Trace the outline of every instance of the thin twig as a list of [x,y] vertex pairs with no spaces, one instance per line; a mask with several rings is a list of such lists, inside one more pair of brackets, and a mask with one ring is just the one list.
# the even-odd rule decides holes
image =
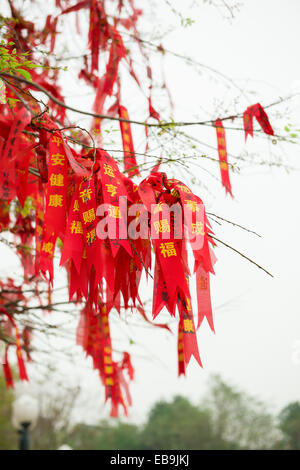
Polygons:
[[262,270],[267,274],[272,277],[274,277],[273,275],[264,268],[254,261],[236,249],[224,242],[215,237],[216,236],[209,235],[211,238],[227,247],[228,248],[235,252],[247,260],[251,263],[258,267],[258,268]]
[[208,212],[207,211],[207,215],[215,217],[223,221],[233,225],[237,227],[241,228],[241,229],[246,231],[252,233],[261,238],[262,236],[254,231],[251,230],[241,225],[226,219],[222,218],[222,217],[212,213]]

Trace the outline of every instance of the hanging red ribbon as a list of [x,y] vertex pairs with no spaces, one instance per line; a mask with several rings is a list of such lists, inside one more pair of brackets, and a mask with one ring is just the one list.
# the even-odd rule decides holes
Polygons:
[[205,316],[212,331],[215,332],[213,320],[211,303],[210,290],[210,285],[209,272],[205,271],[205,269],[200,265],[196,272],[197,299],[198,309],[198,321],[197,328],[199,328]]
[[44,232],[46,237],[53,234],[57,237],[63,238],[65,232],[66,216],[67,175],[67,168],[68,160],[65,151],[63,139],[60,133],[56,131],[50,138],[49,145],[48,181],[46,187],[46,199]]
[[183,330],[183,318],[181,318],[178,324],[178,338],[177,342],[178,360],[178,376],[183,375],[185,375],[185,371],[186,369],[185,364],[184,351]]
[[70,205],[67,228],[65,234],[63,247],[61,256],[60,265],[64,265],[68,260],[72,260],[76,269],[79,274],[80,272],[83,252],[84,246],[83,229],[82,222],[80,217],[79,202],[79,198],[78,187],[77,187],[74,194]]
[[[7,313],[5,309],[1,308],[1,313],[2,313],[7,316],[13,326],[15,330],[16,343],[18,368],[19,370],[19,376],[20,380],[23,380],[28,381],[28,378],[24,361],[22,353],[21,340],[18,327],[13,317],[8,313]],[[9,365],[6,371],[9,378],[9,372],[10,370]]]
[[[135,154],[130,122],[123,121],[119,121],[121,130],[123,147],[124,157],[124,167],[129,176],[140,175],[139,168],[138,170]],[[119,106],[119,117],[123,119],[129,120],[128,110],[123,106]]]
[[226,138],[225,134],[225,130],[223,126],[222,122],[219,118],[214,124],[216,128],[217,136],[217,140],[219,159],[220,168],[222,184],[225,188],[226,193],[229,193],[233,198],[229,174],[229,170],[227,156]]
[[248,107],[243,114],[243,119],[245,134],[245,141],[250,134],[253,138],[253,118],[255,117],[260,125],[262,129],[266,134],[270,135],[274,135],[274,132],[267,115],[260,103],[256,104]]
[[15,178],[15,155],[19,148],[22,132],[29,123],[30,123],[31,117],[26,108],[21,108],[15,116],[7,138],[3,146],[0,158],[0,198],[3,199],[10,200],[15,197],[16,193]]
[[2,360],[3,371],[5,379],[6,387],[9,388],[11,387],[12,388],[14,387],[14,383],[13,376],[10,365],[8,359],[8,350],[9,346],[7,345],[5,348],[5,352],[4,356]]

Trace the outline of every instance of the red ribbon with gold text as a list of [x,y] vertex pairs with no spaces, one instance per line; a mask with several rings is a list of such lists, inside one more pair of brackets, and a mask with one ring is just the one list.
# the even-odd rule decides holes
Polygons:
[[[135,155],[132,135],[130,122],[122,121],[118,121],[120,122],[120,126],[122,137],[123,148],[124,156],[124,165],[125,171],[127,171],[129,176],[140,175],[139,169],[138,169]],[[123,119],[129,120],[128,110],[123,106],[119,106],[119,117]]]
[[219,160],[222,184],[225,188],[227,194],[228,192],[233,198],[229,174],[228,162],[227,157],[227,152],[225,132],[221,119],[215,120],[215,124],[217,135],[217,140]]

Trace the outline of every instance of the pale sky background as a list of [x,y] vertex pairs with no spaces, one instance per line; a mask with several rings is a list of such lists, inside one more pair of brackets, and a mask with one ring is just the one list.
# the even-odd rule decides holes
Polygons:
[[[130,412],[130,420],[142,421],[153,403],[161,398],[169,400],[176,394],[184,395],[196,403],[205,396],[207,379],[213,373],[219,373],[225,381],[263,400],[276,412],[290,401],[300,400],[300,315],[299,296],[300,252],[298,245],[300,218],[297,202],[300,196],[299,171],[288,172],[266,166],[244,167],[240,174],[230,174],[235,199],[226,198],[222,187],[204,172],[197,174],[212,190],[212,195],[193,185],[194,190],[204,201],[208,210],[262,234],[261,238],[226,224],[214,225],[216,236],[235,247],[263,266],[274,275],[273,279],[225,247],[219,246],[215,252],[218,258],[211,288],[216,335],[211,333],[205,321],[198,333],[200,353],[204,368],[200,368],[193,359],[188,367],[186,378],[177,379],[176,337],[157,330],[131,327],[129,318],[127,331],[143,348],[133,345],[127,348],[133,355],[136,377],[131,386],[133,406]],[[211,119],[219,117],[213,113],[214,99],[224,97],[229,115],[259,101],[263,106],[300,89],[299,36],[300,4],[299,0],[247,0],[232,21],[225,20],[217,10],[207,5],[197,9],[187,8],[182,15],[191,17],[196,22],[188,28],[178,28],[167,35],[163,43],[167,49],[184,54],[231,77],[240,86],[258,92],[248,101],[242,97],[236,107],[229,107],[233,97],[216,83],[198,75],[176,58],[165,56],[165,73],[175,104],[175,120]],[[77,414],[92,422],[99,415],[92,408],[102,411],[103,391],[96,372],[87,370],[88,361],[80,360],[77,365],[64,363],[61,367],[66,380],[82,382],[85,398],[91,397],[88,409],[79,409]],[[246,148],[257,153],[262,160],[272,161],[271,151],[275,146],[269,141],[249,138],[245,145],[243,132],[227,132],[228,153],[238,154]],[[286,164],[300,169],[300,145],[281,147],[278,143],[275,150]],[[300,101],[295,99],[290,104],[290,116],[276,121],[276,132],[284,135],[284,126],[290,122],[299,127],[300,117]],[[162,2],[157,1],[154,28],[162,24],[179,24],[179,19],[172,15]],[[200,140],[215,146],[214,129],[198,127],[191,132]],[[74,90],[74,103],[83,109],[90,109],[88,98],[79,98]],[[10,273],[13,263],[7,249],[1,247],[6,262],[5,271]],[[208,163],[208,168],[219,178],[218,167]],[[171,1],[175,7],[182,8],[182,1]],[[275,116],[277,108],[273,108],[269,117]],[[147,2],[140,0],[137,4],[143,7]],[[123,336],[119,345],[127,343]],[[151,288],[144,294],[151,296]],[[67,88],[73,92],[73,83]],[[117,322],[112,319],[113,329]],[[212,150],[210,155],[217,156]]]

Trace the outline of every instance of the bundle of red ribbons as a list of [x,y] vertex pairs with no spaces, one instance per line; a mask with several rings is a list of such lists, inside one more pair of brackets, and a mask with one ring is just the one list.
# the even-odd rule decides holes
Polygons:
[[[109,314],[114,307],[119,313],[122,308],[142,308],[139,287],[143,270],[147,276],[151,268],[151,244],[155,254],[153,306],[154,319],[165,306],[173,317],[177,307],[179,315],[179,334],[181,338],[179,354],[179,372],[183,373],[192,355],[201,364],[197,343],[189,284],[190,273],[187,261],[187,240],[191,242],[197,286],[198,308],[198,328],[205,316],[213,330],[209,288],[209,273],[213,272],[214,256],[211,246],[214,245],[211,228],[206,216],[203,203],[186,185],[159,172],[152,173],[138,185],[121,173],[115,160],[103,149],[95,149],[77,154],[47,115],[42,118],[38,141],[34,141],[23,131],[30,127],[30,114],[21,107],[12,118],[1,129],[3,146],[0,161],[0,197],[7,207],[16,195],[22,207],[30,197],[35,211],[35,218],[25,217],[20,213],[12,230],[16,237],[21,237],[22,244],[34,245],[35,257],[29,251],[21,257],[26,279],[42,275],[52,285],[54,273],[53,260],[57,240],[61,239],[61,263],[68,271],[70,299],[84,303],[79,326],[77,340],[91,357],[106,388],[106,396],[111,398],[113,416],[117,413],[118,403],[125,408],[130,398],[123,372],[124,368],[129,372],[129,380],[134,376],[128,352],[120,363],[113,362],[109,326]],[[1,226],[9,228],[8,211],[2,210]],[[39,170],[39,177],[34,177],[29,171],[29,165]],[[20,377],[28,378],[22,365]],[[6,377],[9,377],[5,355]]]
[[[0,189],[1,206],[0,223],[5,230],[9,227],[9,204],[16,196],[22,207],[29,196],[35,210],[35,221],[19,213],[12,231],[25,244],[31,246],[35,240],[35,255],[20,250],[25,279],[42,276],[52,284],[54,274],[53,261],[57,240],[61,240],[61,264],[67,269],[69,282],[69,298],[84,303],[78,330],[77,341],[93,360],[94,367],[98,369],[106,391],[106,397],[111,399],[113,416],[117,415],[118,405],[125,407],[131,401],[127,383],[123,371],[127,369],[129,380],[134,376],[128,352],[120,363],[113,361],[109,324],[109,314],[114,307],[120,314],[121,309],[142,308],[139,287],[143,271],[148,275],[151,268],[151,245],[155,255],[153,303],[153,319],[165,307],[173,317],[178,310],[178,372],[183,375],[192,355],[201,364],[197,343],[190,290],[187,241],[193,254],[197,292],[198,314],[197,329],[205,316],[213,332],[209,274],[214,272],[213,234],[207,218],[202,200],[183,183],[175,179],[168,179],[165,173],[154,171],[138,185],[121,173],[115,160],[103,149],[94,149],[77,154],[48,115],[44,115],[40,123],[38,142],[22,131],[30,127],[30,114],[20,105],[14,115],[7,119],[1,128]],[[216,122],[223,183],[227,191],[231,193],[226,152],[226,144],[222,122]],[[17,327],[11,314],[2,307],[2,311],[15,327],[18,363],[21,379],[27,379]],[[5,349],[4,370],[8,385],[13,385]],[[39,170],[39,177],[35,179],[29,171],[29,165]],[[133,175],[139,171],[134,164]],[[128,148],[131,157],[134,149]]]
[[[213,233],[205,212],[204,203],[185,184],[159,171],[159,163],[151,174],[137,185],[130,178],[141,175],[136,158],[129,114],[121,99],[120,63],[126,61],[128,71],[140,88],[141,84],[133,68],[133,62],[120,34],[120,24],[134,38],[146,64],[147,92],[143,90],[147,104],[146,124],[150,118],[160,121],[160,116],[152,104],[152,73],[149,61],[136,27],[141,11],[129,0],[129,9],[119,0],[118,5],[119,16],[112,19],[106,14],[105,2],[100,0],[81,0],[72,5],[56,0],[56,6],[62,10],[57,17],[49,15],[42,29],[24,19],[10,1],[13,20],[10,25],[13,37],[6,40],[17,53],[26,51],[28,59],[33,60],[36,44],[49,44],[50,53],[54,51],[60,17],[76,12],[76,30],[80,31],[77,13],[84,9],[89,9],[88,56],[78,76],[96,91],[93,110],[97,115],[105,115],[119,119],[123,148],[125,177],[114,159],[101,148],[101,118],[94,117],[90,131],[97,136],[97,148],[86,150],[91,143],[82,129],[71,136],[62,129],[73,128],[66,116],[63,97],[57,82],[57,75],[47,67],[41,71],[31,70],[32,83],[11,77],[6,93],[9,104],[2,100],[0,106],[0,231],[11,231],[24,271],[24,283],[46,279],[49,284],[49,299],[54,275],[53,263],[54,253],[60,250],[60,264],[67,269],[70,299],[82,304],[77,334],[77,342],[91,358],[105,387],[106,399],[111,401],[111,415],[117,416],[120,404],[126,413],[131,401],[128,385],[134,374],[129,354],[125,350],[119,362],[113,359],[109,322],[111,310],[136,309],[146,321],[158,327],[168,329],[167,325],[150,321],[145,314],[140,296],[142,273],[149,277],[154,255],[153,321],[165,306],[171,316],[178,315],[178,372],[183,375],[192,355],[201,364],[195,332],[205,317],[214,332],[210,295],[210,277],[215,262]],[[26,327],[19,333],[13,305],[27,302],[21,289],[8,280],[0,294],[0,326],[9,337],[2,362],[7,385],[13,387],[13,379],[8,360],[8,346],[16,347],[19,375],[22,380],[28,380],[22,350],[30,361],[31,329]],[[222,183],[228,193],[232,195],[225,131],[221,120],[215,121]],[[273,136],[273,130],[260,103],[247,108],[244,114],[245,135],[253,135],[253,117],[257,119],[264,132]],[[193,273],[196,280],[198,318],[195,326],[189,282],[191,274],[188,263],[189,249],[194,258]],[[42,111],[38,103],[29,93],[38,87],[51,97],[48,103],[49,115]],[[104,74],[99,77],[99,55],[102,51],[108,55]],[[17,199],[23,209],[28,204],[27,216],[19,210],[12,218],[15,205],[10,203]],[[145,124],[146,150],[148,146],[148,128]],[[3,294],[4,290],[13,288],[14,294]],[[78,140],[81,150],[69,143]]]

